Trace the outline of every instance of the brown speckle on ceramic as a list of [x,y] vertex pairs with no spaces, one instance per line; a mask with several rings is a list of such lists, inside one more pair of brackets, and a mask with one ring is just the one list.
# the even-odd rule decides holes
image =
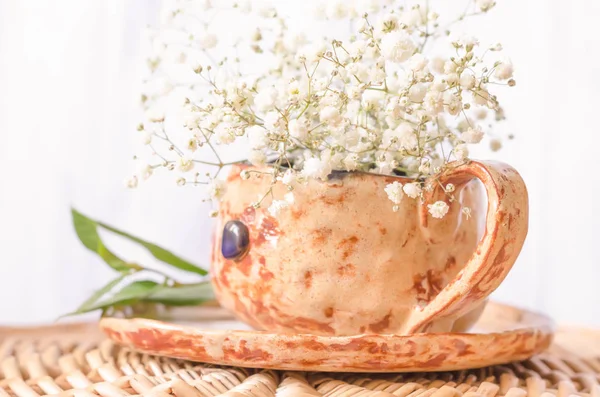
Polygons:
[[[526,359],[544,350],[550,345],[553,334],[553,324],[545,316],[499,304],[488,304],[477,326],[482,330],[478,333],[446,333],[399,335],[373,333],[353,336],[325,336],[302,334],[271,333],[262,331],[253,331],[209,329],[208,323],[199,322],[194,327],[171,324],[153,320],[105,318],[101,320],[101,327],[108,336],[116,342],[142,352],[214,364],[273,369],[310,371],[379,372],[446,371],[481,367]],[[373,324],[373,332],[384,327],[389,318],[384,317],[379,324]]]
[[[525,185],[515,170],[505,164],[475,161],[457,167],[442,177],[442,183],[454,183],[456,199],[444,219],[434,219],[428,214],[426,205],[405,196],[396,213],[384,190],[389,182],[409,183],[411,179],[400,177],[386,177],[363,173],[347,173],[330,182],[312,181],[295,187],[295,203],[273,219],[267,211],[271,198],[267,197],[259,209],[249,207],[259,194],[268,190],[272,179],[266,174],[253,173],[249,180],[242,180],[239,175],[244,166],[234,166],[228,178],[228,188],[220,207],[213,246],[211,273],[215,291],[221,305],[255,328],[268,331],[328,335],[354,335],[364,333],[390,333],[405,334],[423,331],[440,332],[465,331],[473,324],[484,305],[486,298],[504,279],[519,253],[527,232],[528,203]],[[239,262],[221,256],[221,230],[226,222],[238,219],[244,221],[250,232],[250,245],[248,255]],[[279,183],[274,190],[274,197],[281,199],[288,190]],[[447,198],[439,189],[431,192],[430,202]],[[472,216],[467,220],[461,211],[465,207],[471,208]]]

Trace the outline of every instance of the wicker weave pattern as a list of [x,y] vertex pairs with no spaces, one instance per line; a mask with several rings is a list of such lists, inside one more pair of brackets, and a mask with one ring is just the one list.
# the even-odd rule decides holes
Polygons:
[[384,396],[421,397],[490,397],[499,396],[566,397],[573,395],[600,397],[600,358],[585,359],[566,353],[547,353],[525,362],[476,370],[447,373],[367,375],[348,374],[298,373],[213,367],[196,363],[139,354],[118,346],[104,339],[93,330],[78,329],[78,332],[46,332],[29,335],[0,332],[0,397],[49,395],[72,396],[120,396],[133,395],[156,396],[225,396],[236,397],[271,396],[284,397],[291,396],[380,397]]

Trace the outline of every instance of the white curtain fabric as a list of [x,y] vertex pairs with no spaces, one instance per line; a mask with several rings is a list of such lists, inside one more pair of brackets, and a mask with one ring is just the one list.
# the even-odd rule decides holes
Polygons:
[[[73,308],[113,275],[101,262],[78,243],[70,223],[69,206],[169,248],[195,262],[207,264],[211,222],[197,190],[150,182],[137,191],[126,191],[122,182],[131,171],[131,157],[139,147],[134,129],[138,119],[137,96],[143,27],[155,20],[159,7],[158,1],[137,0],[57,0],[0,0],[0,324],[30,324],[50,321]],[[560,323],[600,326],[600,254],[597,240],[600,236],[599,186],[600,144],[597,125],[600,60],[600,1],[580,0],[576,2],[499,0],[497,9],[488,17],[468,25],[484,40],[500,39],[517,68],[517,88],[504,94],[508,125],[518,138],[497,155],[481,150],[477,157],[502,159],[519,169],[529,186],[531,203],[530,234],[519,261],[493,299],[549,313]],[[127,244],[107,238],[112,248],[131,260],[150,261],[146,253]],[[278,0],[295,15],[301,15],[309,1]],[[444,10],[465,2],[453,0],[442,3]]]

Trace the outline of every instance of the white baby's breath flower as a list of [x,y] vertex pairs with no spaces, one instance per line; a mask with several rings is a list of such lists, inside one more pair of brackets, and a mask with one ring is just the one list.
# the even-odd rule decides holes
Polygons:
[[465,142],[465,143],[474,144],[478,143],[482,140],[484,136],[484,132],[482,130],[479,126],[474,126],[476,127],[469,127],[466,131],[461,134],[461,140]]
[[420,196],[422,192],[422,189],[419,182],[413,182],[411,183],[404,184],[403,189],[404,193],[409,197],[414,199]]
[[256,106],[257,110],[261,111],[265,111],[272,110],[274,106],[277,99],[278,94],[276,89],[271,87],[260,90],[254,98],[254,103]]
[[364,109],[372,111],[373,110],[378,110],[382,101],[384,97],[380,91],[368,90],[363,93],[362,99],[362,105]]
[[146,113],[146,118],[151,122],[157,123],[162,122],[165,120],[165,112],[158,108],[150,108]]
[[300,84],[298,80],[294,79],[288,84],[287,88],[287,92],[291,99],[292,98],[296,97],[301,94],[300,93]]
[[258,10],[258,15],[259,15],[264,18],[273,18],[277,13],[277,12],[276,8],[269,4],[262,4]]
[[365,90],[364,86],[360,85],[353,85],[347,88],[347,94],[350,99],[360,99]]
[[232,136],[236,137],[243,136],[245,132],[245,129],[239,126],[231,126],[229,129],[231,133]]
[[428,209],[430,214],[435,218],[441,219],[442,218],[446,215],[449,209],[449,207],[447,203],[443,201],[438,201],[436,202],[428,205]]
[[473,125],[474,121],[470,118],[464,118],[460,120],[460,122],[456,125],[456,129],[460,132],[464,132]]
[[386,79],[387,75],[385,69],[382,67],[375,67],[370,70],[369,77],[370,81],[374,84],[382,84],[385,79]]
[[427,65],[428,63],[428,59],[427,59],[420,53],[415,53],[408,61],[408,63],[411,70],[416,71],[420,71],[424,69]]
[[292,54],[296,54],[301,46],[306,45],[307,41],[306,35],[302,32],[286,32],[283,38],[283,42],[287,51]]
[[347,49],[351,58],[356,58],[363,55],[367,49],[368,43],[367,41],[363,40],[356,40],[349,45]]
[[434,72],[440,74],[444,73],[445,64],[445,60],[444,59],[439,57],[436,57],[431,60],[430,65],[430,69]]
[[138,180],[137,176],[133,176],[129,178],[125,181],[125,183],[126,187],[132,189],[137,187],[138,185]]
[[288,169],[281,178],[281,182],[286,185],[288,186],[292,186],[295,184],[296,180],[296,173],[292,170]]
[[446,74],[451,74],[456,73],[457,67],[458,69],[458,65],[455,61],[451,60],[447,60],[444,64],[443,69],[443,73]]
[[388,61],[400,63],[405,61],[412,56],[416,48],[416,46],[411,37],[404,31],[395,31],[385,35],[381,41],[381,50],[383,55]]
[[403,189],[403,185],[396,181],[387,185],[386,185],[385,189],[384,189],[387,195],[389,200],[396,205],[400,203],[402,199],[404,194]]
[[492,139],[490,142],[490,149],[494,152],[499,151],[502,147],[502,142],[498,139]]
[[458,73],[450,73],[445,76],[445,80],[449,86],[456,86],[458,83],[459,85],[459,77]]
[[211,9],[213,7],[212,0],[200,0],[198,3],[201,10],[203,11],[207,11]]
[[187,172],[193,169],[194,167],[194,163],[192,159],[184,156],[178,158],[178,169],[183,172]]
[[326,13],[326,5],[322,3],[318,3],[314,8],[312,11],[313,11],[313,16],[319,20],[322,20],[327,18]]
[[454,92],[450,91],[446,91],[443,96],[446,110],[448,114],[455,116],[459,114],[463,109],[463,105],[461,99],[461,97]]
[[[361,81],[364,81],[368,79],[369,75],[369,71],[370,69],[363,64],[357,63],[351,63],[351,64],[347,66],[346,70],[350,75],[354,76]],[[360,93],[364,92],[363,88]]]
[[369,28],[369,24],[367,20],[365,19],[361,19],[358,23],[357,27],[357,31],[362,34],[363,33],[365,33]]
[[198,140],[195,138],[189,138],[186,145],[188,150],[192,152],[195,152],[198,148]]
[[256,166],[260,166],[265,164],[267,160],[267,157],[265,153],[259,150],[251,150],[248,156],[248,161],[252,164]]
[[426,97],[427,91],[427,86],[424,84],[414,84],[409,90],[409,94],[408,99],[413,102],[418,103],[423,102],[425,95]]
[[[327,46],[323,42],[317,41],[301,48],[297,55],[299,61],[303,62],[304,61],[310,64],[314,64],[320,61],[327,50]],[[315,83],[318,87],[318,83],[316,80]]]
[[391,12],[387,12],[389,13],[384,14],[380,21],[377,24],[376,31],[381,32],[388,33],[399,29],[399,18],[397,13]]
[[473,102],[474,102],[478,105],[484,106],[488,106],[489,104],[490,97],[489,93],[485,87],[481,86],[481,87],[477,88],[472,91],[473,98]]
[[417,146],[417,138],[414,131],[413,127],[408,123],[402,123],[394,130],[388,130],[384,132],[383,141],[385,145],[392,145],[394,141],[396,144],[395,146],[400,148],[410,150]]
[[380,10],[382,6],[389,4],[388,0],[384,1],[378,0],[355,0],[355,9],[360,13],[375,13]]
[[472,215],[472,211],[470,207],[463,207],[461,211],[465,215],[466,219],[470,219],[471,215]]
[[475,87],[476,83],[476,77],[473,75],[467,72],[466,72],[461,75],[459,82],[460,81],[461,88],[469,90]]
[[245,133],[247,136],[249,141],[249,145],[251,149],[261,149],[267,146],[269,142],[265,128],[257,125],[246,128]]
[[483,12],[487,12],[488,11],[495,6],[496,3],[495,0],[476,0],[475,3],[478,8]]
[[468,158],[469,152],[467,146],[463,144],[459,144],[453,149],[453,153],[456,159],[462,161],[462,160],[466,160]]
[[139,174],[141,176],[142,180],[146,180],[150,178],[153,174],[153,167],[149,165],[145,165],[140,169]]
[[513,75],[513,67],[512,62],[508,61],[503,61],[497,65],[494,75],[497,78],[501,80],[505,80],[511,78]]
[[199,112],[190,111],[186,109],[184,116],[184,126],[191,130],[199,127],[200,123],[202,120],[202,116]]
[[235,135],[231,129],[224,126],[225,125],[220,125],[219,127],[215,129],[215,136],[217,143],[221,144],[226,145],[233,143],[235,140]]
[[429,159],[422,159],[422,161],[418,168],[419,173],[426,175],[430,174],[431,172],[431,161],[430,163]]
[[466,48],[471,48],[471,49],[479,44],[479,40],[476,37],[465,34],[461,34],[457,36],[452,40],[460,46],[462,46]]
[[227,185],[225,181],[218,179],[214,179],[212,180],[211,180],[207,188],[207,190],[208,194],[211,199],[219,200],[223,197],[226,192],[227,188]]
[[444,110],[444,101],[443,99],[444,95],[442,91],[430,89],[426,94],[424,98],[424,108],[431,116],[435,116]]
[[289,192],[284,195],[284,200],[290,205],[294,204],[295,200],[295,197],[293,192]]
[[325,11],[327,18],[332,19],[342,19],[346,17],[349,11],[345,1],[339,0],[328,0],[327,5]]
[[391,113],[391,114],[394,118],[398,118],[402,115],[403,111],[405,108],[405,104],[401,104],[400,102],[400,98],[395,96],[391,98],[390,97],[386,106],[386,112]]
[[248,180],[250,177],[250,172],[247,170],[242,170],[240,173],[240,178],[243,180]]
[[306,177],[318,179],[326,180],[332,169],[331,165],[328,162],[315,157],[307,159],[304,163],[304,166],[302,172]]
[[448,183],[445,187],[445,191],[449,193],[451,193],[455,191],[455,185],[451,183]]
[[414,27],[419,25],[423,23],[425,19],[426,15],[424,11],[421,11],[421,7],[414,7],[405,11],[402,15],[400,21],[409,27]]
[[356,170],[359,164],[359,159],[357,154],[355,153],[349,153],[343,160],[343,165],[346,171],[352,171]]
[[264,127],[271,131],[277,131],[280,129],[281,125],[281,115],[276,111],[269,111],[263,118]]
[[215,48],[218,42],[218,39],[216,35],[211,33],[207,33],[202,35],[199,37],[199,42],[200,48],[205,50]]
[[398,163],[395,159],[391,158],[391,156],[386,156],[386,158],[378,160],[375,164],[376,166],[375,171],[376,169],[376,173],[387,175],[391,174],[393,170],[397,167]]
[[154,134],[148,131],[143,131],[142,134],[142,141],[144,145],[148,145],[152,143],[153,135]]
[[485,108],[477,108],[474,112],[475,117],[480,120],[482,120],[486,118],[488,114],[488,110]]
[[268,211],[271,216],[277,218],[280,213],[283,210],[288,207],[289,207],[289,203],[285,200],[273,200],[271,204],[268,208]]
[[320,111],[320,119],[322,122],[334,125],[338,124],[341,120],[341,116],[339,110],[336,108],[332,106],[327,106]]
[[288,129],[291,136],[301,141],[305,140],[307,138],[308,134],[308,129],[305,124],[305,123],[297,119],[293,119],[288,122]]
[[196,60],[191,65],[191,69],[197,74],[201,74],[204,69],[202,64],[200,61]]
[[438,20],[439,16],[440,15],[433,11],[432,11],[428,13],[427,18],[430,22],[434,22]]

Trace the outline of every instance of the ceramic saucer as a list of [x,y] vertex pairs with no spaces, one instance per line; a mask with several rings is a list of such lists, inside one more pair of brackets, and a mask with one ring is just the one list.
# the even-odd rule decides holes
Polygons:
[[347,336],[319,336],[307,334],[283,334],[255,331],[223,315],[222,308],[204,308],[202,318],[195,322],[167,322],[137,318],[133,319],[103,318],[99,326],[113,341],[141,352],[213,364],[244,367],[289,370],[341,372],[381,372],[446,371],[482,367],[526,359],[544,350],[550,345],[555,330],[552,321],[543,315],[496,303],[489,303],[474,329],[468,333],[445,333],[404,335],[382,334]]

